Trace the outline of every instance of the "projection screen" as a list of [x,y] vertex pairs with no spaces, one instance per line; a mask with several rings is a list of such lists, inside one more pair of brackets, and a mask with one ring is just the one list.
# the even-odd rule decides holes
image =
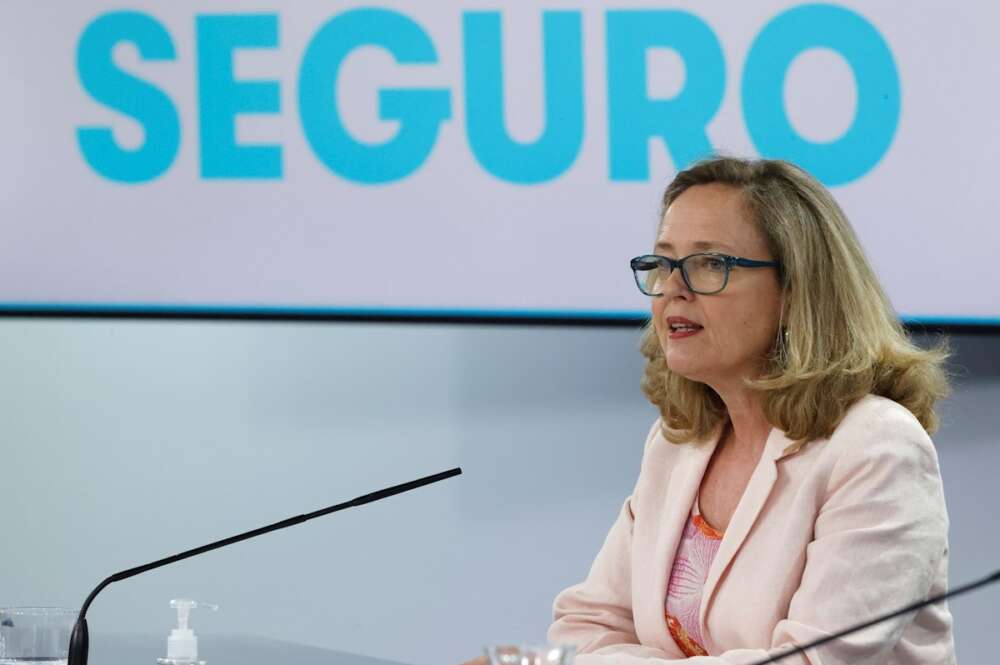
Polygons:
[[246,312],[621,318],[641,317],[648,305],[633,285],[628,259],[651,250],[663,187],[679,169],[711,153],[783,158],[800,164],[827,184],[849,216],[899,315],[908,321],[1000,325],[996,166],[1000,6],[990,2],[945,3],[904,1],[824,3],[772,2],[386,2],[378,4],[150,1],[129,4],[91,0],[71,3],[6,2],[0,5],[0,61],[7,90],[0,111],[3,241],[0,245],[0,303],[4,310]]

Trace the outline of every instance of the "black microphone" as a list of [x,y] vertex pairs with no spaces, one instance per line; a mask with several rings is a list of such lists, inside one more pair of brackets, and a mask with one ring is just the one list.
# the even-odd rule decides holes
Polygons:
[[1000,569],[984,578],[955,588],[947,592],[907,606],[846,629],[800,646],[789,651],[771,656],[766,659],[754,662],[750,665],[766,665],[777,662],[790,656],[802,653],[809,649],[816,647],[885,621],[936,603],[951,597],[960,595],[995,582],[1000,581]]
[[453,469],[367,494],[346,502],[284,520],[146,564],[113,574],[100,583],[87,597],[81,609],[71,635],[68,653],[68,665],[87,665],[89,646],[88,628],[85,615],[90,605],[98,593],[111,583],[123,580],[141,573],[216,549],[348,508],[372,502],[405,492],[461,474],[461,468]]

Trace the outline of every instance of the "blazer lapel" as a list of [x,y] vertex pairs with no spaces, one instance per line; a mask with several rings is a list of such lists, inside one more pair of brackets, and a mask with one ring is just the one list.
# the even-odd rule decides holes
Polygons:
[[703,636],[709,640],[705,626],[706,615],[713,600],[718,585],[725,574],[733,558],[739,550],[766,502],[777,479],[777,461],[786,454],[785,450],[792,442],[778,429],[772,428],[760,459],[737,506],[710,567],[703,592],[699,615],[699,621]]
[[665,618],[665,603],[668,579],[673,565],[673,561],[697,492],[712,454],[718,442],[718,432],[714,439],[700,444],[683,444],[683,448],[671,470],[662,504],[662,510],[651,560],[653,576],[651,593],[641,594],[651,604],[636,612],[637,617],[649,617],[652,621],[647,627],[652,633],[643,641],[657,645],[661,650],[682,656],[669,633]]

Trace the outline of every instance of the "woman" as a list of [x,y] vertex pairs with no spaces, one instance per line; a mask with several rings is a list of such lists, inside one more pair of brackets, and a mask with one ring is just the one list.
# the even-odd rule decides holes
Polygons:
[[[787,162],[713,158],[681,172],[666,189],[655,253],[632,260],[639,288],[652,297],[652,321],[641,346],[647,362],[642,388],[661,413],[648,437],[639,478],[584,582],[558,595],[549,642],[577,645],[576,665],[658,665],[684,660],[694,663],[752,663],[946,589],[947,518],[936,456],[928,435],[937,426],[932,404],[947,392],[943,348],[923,352],[907,339],[847,220],[829,193],[811,176]],[[954,663],[950,613],[941,603],[782,661],[799,665]]]

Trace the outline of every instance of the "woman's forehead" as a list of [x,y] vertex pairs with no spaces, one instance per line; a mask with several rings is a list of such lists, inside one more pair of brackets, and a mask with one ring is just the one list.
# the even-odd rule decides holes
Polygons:
[[750,220],[741,191],[729,186],[713,184],[691,187],[675,199],[666,210],[657,237],[657,248],[688,251],[714,250],[733,252],[766,249],[766,242],[757,226]]

